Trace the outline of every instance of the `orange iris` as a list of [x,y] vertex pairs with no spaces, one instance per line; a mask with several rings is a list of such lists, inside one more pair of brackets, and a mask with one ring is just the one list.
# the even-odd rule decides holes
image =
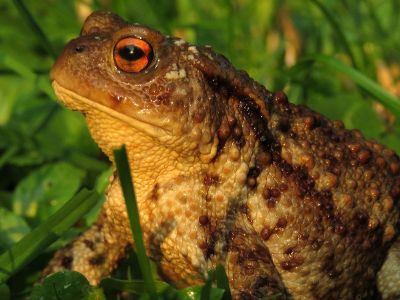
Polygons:
[[136,73],[140,72],[146,68],[151,62],[153,58],[153,51],[151,45],[145,41],[141,39],[134,37],[125,37],[117,42],[114,48],[114,60],[117,67],[121,70],[125,72],[132,73]]

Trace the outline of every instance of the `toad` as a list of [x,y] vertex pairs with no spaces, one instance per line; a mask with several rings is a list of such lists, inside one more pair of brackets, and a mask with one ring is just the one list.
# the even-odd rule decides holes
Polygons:
[[[113,161],[112,150],[126,144],[137,195],[140,217],[147,253],[157,263],[161,275],[178,287],[202,283],[207,272],[221,263],[225,268],[234,299],[255,299],[279,293],[283,299],[375,299],[379,297],[377,282],[386,298],[399,290],[398,252],[394,246],[399,230],[400,162],[394,152],[371,140],[365,140],[359,131],[345,129],[341,121],[331,121],[306,107],[291,104],[283,92],[271,92],[252,79],[243,71],[236,70],[224,56],[214,53],[210,47],[198,47],[141,25],[128,23],[112,13],[95,12],[86,20],[80,36],[68,43],[51,71],[52,84],[59,99],[69,108],[83,113],[92,136],[107,156]],[[80,271],[94,285],[111,273],[128,246],[134,246],[118,176],[114,175],[110,180],[105,203],[98,220],[92,227],[71,244],[57,252],[47,268],[45,274],[64,269]],[[392,262],[377,275],[390,250]],[[388,275],[385,270],[398,273]]]

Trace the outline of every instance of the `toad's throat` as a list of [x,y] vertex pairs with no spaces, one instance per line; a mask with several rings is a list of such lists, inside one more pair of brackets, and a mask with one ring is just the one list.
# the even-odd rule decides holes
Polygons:
[[82,112],[89,111],[92,109],[106,114],[111,117],[126,123],[130,126],[152,137],[158,137],[162,136],[171,135],[169,131],[159,125],[152,123],[146,122],[146,120],[131,117],[124,114],[92,100],[82,96],[64,87],[58,82],[55,80],[53,80],[52,85],[57,97],[64,105],[73,110],[81,111]]

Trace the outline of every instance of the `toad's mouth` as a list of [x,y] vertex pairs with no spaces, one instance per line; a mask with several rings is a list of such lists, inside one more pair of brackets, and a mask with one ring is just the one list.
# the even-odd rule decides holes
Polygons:
[[115,119],[125,122],[130,126],[152,137],[159,137],[169,135],[171,135],[171,132],[163,127],[169,120],[159,120],[164,124],[156,124],[156,120],[152,118],[152,124],[142,118],[129,116],[102,104],[78,94],[64,87],[54,79],[52,83],[53,88],[58,99],[67,107],[72,110],[79,111],[85,114],[91,111],[97,111],[102,112]]

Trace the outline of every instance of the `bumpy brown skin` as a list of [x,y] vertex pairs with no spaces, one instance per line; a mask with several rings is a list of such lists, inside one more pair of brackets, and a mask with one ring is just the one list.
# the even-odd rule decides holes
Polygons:
[[[345,130],[341,122],[332,122],[305,107],[290,104],[282,92],[271,93],[254,81],[244,71],[238,71],[223,57],[214,53],[209,47],[198,48],[143,26],[130,24],[109,13],[94,13],[86,21],[80,37],[68,43],[52,71],[53,86],[59,98],[68,107],[84,114],[94,139],[112,160],[112,149],[126,144],[136,188],[142,226],[148,253],[158,264],[163,275],[179,287],[202,282],[207,271],[221,263],[225,266],[235,300],[259,298],[279,292],[283,298],[306,299],[360,299],[377,298],[376,277],[390,247],[398,236],[400,183],[400,162],[394,152],[372,141],[366,141],[359,132]],[[113,177],[108,189],[106,202],[98,222],[71,245],[59,251],[46,270],[46,274],[65,268],[80,271],[94,284],[111,272],[129,245],[133,244],[118,179]],[[150,66],[138,74],[127,74],[115,66],[113,52],[114,44],[124,36],[138,36],[153,45],[154,59]],[[399,290],[399,284],[393,283],[392,288]]]

